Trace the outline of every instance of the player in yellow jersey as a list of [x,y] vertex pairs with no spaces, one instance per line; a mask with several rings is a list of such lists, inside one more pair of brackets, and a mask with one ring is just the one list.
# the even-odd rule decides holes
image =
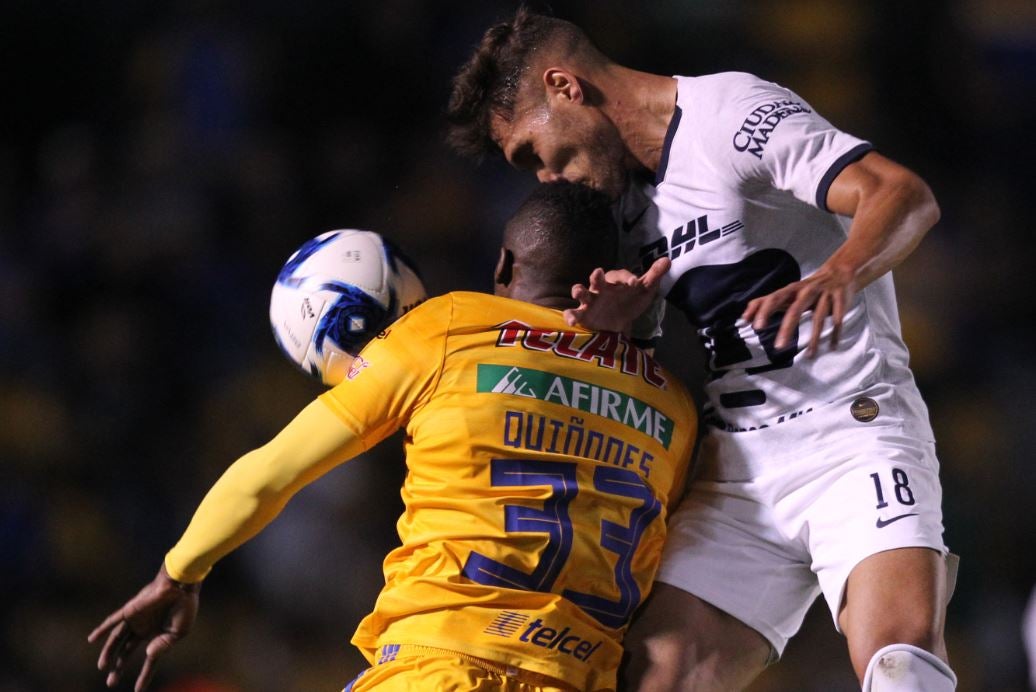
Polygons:
[[667,510],[681,490],[696,431],[694,407],[685,387],[620,333],[593,333],[566,325],[561,310],[574,306],[569,287],[594,269],[614,262],[617,235],[607,197],[579,185],[560,183],[538,187],[508,224],[496,276],[496,296],[460,291],[426,301],[365,347],[342,382],[309,405],[268,444],[238,459],[212,488],[154,580],[90,634],[90,642],[107,637],[98,664],[116,685],[133,650],[144,644],[146,655],[136,689],[148,684],[157,658],[189,631],[196,613],[199,585],[215,562],[262,529],[298,489],[405,426],[407,475],[402,490],[406,510],[397,523],[401,544],[384,560],[385,584],[372,613],[361,622],[352,640],[373,665],[345,688],[349,690],[613,690],[622,652],[621,639],[635,609],[647,595],[660,560]]

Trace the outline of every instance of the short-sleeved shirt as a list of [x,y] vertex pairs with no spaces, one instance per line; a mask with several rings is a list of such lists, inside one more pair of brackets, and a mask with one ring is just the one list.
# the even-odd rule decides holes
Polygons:
[[838,173],[872,149],[870,144],[836,129],[796,93],[748,74],[731,72],[699,77],[679,77],[676,110],[668,130],[660,166],[653,184],[632,188],[622,201],[624,251],[628,266],[645,268],[658,257],[669,256],[674,265],[661,284],[669,304],[682,311],[697,331],[708,357],[707,401],[703,418],[713,429],[736,432],[778,425],[859,392],[884,390],[881,403],[909,422],[919,437],[932,438],[926,411],[908,368],[908,352],[902,340],[891,273],[876,280],[856,295],[845,317],[838,349],[823,348],[815,359],[803,353],[813,329],[811,313],[804,314],[792,344],[780,350],[774,344],[783,312],[773,316],[766,327],[758,331],[739,317],[749,301],[814,273],[846,239],[850,220],[827,211],[827,191]]
[[620,334],[588,332],[567,326],[560,311],[484,294],[457,292],[428,301],[391,326],[360,353],[342,383],[321,397],[369,447],[404,426],[408,472],[401,492],[406,509],[397,524],[401,545],[384,560],[385,586],[372,613],[359,625],[353,641],[373,663],[379,647],[414,644],[453,650],[559,678],[585,689],[613,688],[621,653],[621,637],[633,612],[649,590],[658,567],[665,535],[666,508],[684,476],[697,429],[693,404],[683,385]]

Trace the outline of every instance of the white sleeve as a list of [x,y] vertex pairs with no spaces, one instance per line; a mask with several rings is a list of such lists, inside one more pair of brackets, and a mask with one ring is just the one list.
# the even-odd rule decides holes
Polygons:
[[764,181],[778,189],[790,192],[799,200],[827,211],[826,200],[829,186],[844,167],[857,160],[872,148],[870,144],[835,128],[797,94],[776,84],[743,74],[721,106],[717,125],[723,129],[718,137],[736,175],[745,183]]

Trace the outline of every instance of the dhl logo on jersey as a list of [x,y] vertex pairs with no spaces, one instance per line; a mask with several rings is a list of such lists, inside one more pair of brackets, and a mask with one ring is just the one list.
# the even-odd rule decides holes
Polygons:
[[648,354],[635,346],[625,335],[614,332],[585,333],[539,330],[517,320],[511,320],[495,326],[500,331],[496,347],[513,347],[520,344],[523,348],[534,351],[551,352],[560,357],[596,363],[600,367],[619,370],[622,374],[642,376],[646,382],[659,389],[666,389],[667,380],[657,362]]

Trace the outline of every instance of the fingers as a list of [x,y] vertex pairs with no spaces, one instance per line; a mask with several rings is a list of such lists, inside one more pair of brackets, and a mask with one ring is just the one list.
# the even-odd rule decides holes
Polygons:
[[765,296],[749,301],[741,316],[743,320],[750,323],[756,332],[761,332],[767,327],[774,313],[785,312],[773,344],[776,349],[783,349],[788,346],[801,321],[803,313],[813,307],[817,292],[811,285],[800,282],[796,282]]
[[832,322],[832,331],[830,343],[832,349],[836,349],[839,343],[843,322],[846,314],[848,301],[845,292],[836,292],[833,297]]
[[116,653],[113,663],[110,667],[106,680],[106,685],[111,688],[116,686],[120,680],[129,654]]
[[[799,325],[804,312],[814,306],[815,297],[812,291],[800,291],[797,297],[788,307],[783,318],[774,343],[775,348],[780,349],[786,348]],[[818,321],[819,325],[822,326],[822,321]]]
[[790,303],[795,301],[801,289],[801,283],[797,282],[789,285],[770,294],[749,301],[741,318],[750,323],[756,331],[761,331],[767,326],[773,313],[782,311]]
[[655,262],[644,275],[639,277],[627,270],[614,270],[606,272],[600,267],[591,272],[587,285],[579,284],[572,286],[571,295],[578,303],[577,307],[563,311],[564,319],[569,326],[582,326],[591,330],[627,332],[634,319],[646,309],[657,293],[658,284],[670,266],[668,257]]
[[[99,661],[99,669],[108,671],[105,683],[108,688],[116,687],[123,674],[128,660],[143,640],[131,631],[126,622],[121,622],[113,631]],[[180,639],[181,635],[174,632],[164,632],[152,638],[146,649],[146,657],[136,681],[135,688],[136,692],[140,692],[148,686],[154,674],[157,660]]]
[[794,296],[794,292],[782,289],[766,296],[750,301],[742,315],[742,319],[750,323],[757,332],[763,330],[768,324],[773,313],[781,310]]
[[580,284],[575,284],[571,290],[571,297],[579,303],[577,308],[563,310],[563,316],[567,325],[572,326],[576,326],[586,314],[593,300],[594,295],[587,286]]
[[602,268],[596,268],[591,274],[589,280],[589,290],[592,292],[600,292],[607,282],[606,274]]
[[614,284],[633,285],[638,281],[638,277],[627,269],[616,269],[605,272],[603,278],[608,283]]
[[754,319],[762,302],[762,298],[751,299],[747,304],[746,307],[741,316],[741,319],[749,323],[754,323]]
[[89,634],[87,639],[89,643],[94,643],[110,629],[123,621],[122,609],[121,608],[111,614],[98,626]]
[[126,663],[141,641],[131,630],[126,622],[122,621],[111,633],[98,661],[98,670],[108,670],[106,681],[107,687],[114,687],[119,681]]
[[134,688],[135,692],[141,692],[148,687],[154,674],[156,658],[149,655],[146,657],[139,674]]
[[646,288],[652,289],[657,287],[659,283],[669,270],[671,266],[671,260],[667,257],[663,257],[656,260],[640,278],[640,284]]
[[[115,627],[110,632],[106,642],[102,649],[98,659],[97,665],[99,670],[103,670],[108,669],[113,656],[121,647],[124,640],[130,633],[127,623],[123,620],[119,620]],[[97,633],[100,628],[94,632]]]
[[[599,293],[608,285],[622,285],[632,287],[641,287],[649,289],[654,289],[672,266],[669,257],[663,257],[656,260],[643,275],[639,277],[627,269],[614,269],[606,272],[601,268],[597,268],[590,274],[588,290],[593,293]],[[576,297],[574,292],[577,287],[573,286],[573,297]],[[576,285],[585,288],[581,284]]]
[[831,299],[829,294],[825,293],[818,298],[812,317],[813,327],[806,353],[808,357],[815,357],[819,349],[819,345],[824,325],[830,311]]
[[851,298],[851,289],[837,286],[823,286],[808,280],[793,283],[768,295],[749,300],[740,318],[751,324],[758,333],[766,328],[774,314],[783,310],[784,314],[773,344],[776,349],[786,349],[793,339],[805,312],[812,309],[812,331],[806,349],[807,356],[814,357],[819,351],[824,328],[830,318],[831,330],[829,341],[832,348],[837,348],[840,338],[843,324]]
[[136,682],[135,688],[135,692],[141,692],[147,688],[154,674],[156,664],[158,659],[168,651],[176,642],[180,636],[170,632],[165,632],[155,637],[148,645],[146,651],[146,657]]

